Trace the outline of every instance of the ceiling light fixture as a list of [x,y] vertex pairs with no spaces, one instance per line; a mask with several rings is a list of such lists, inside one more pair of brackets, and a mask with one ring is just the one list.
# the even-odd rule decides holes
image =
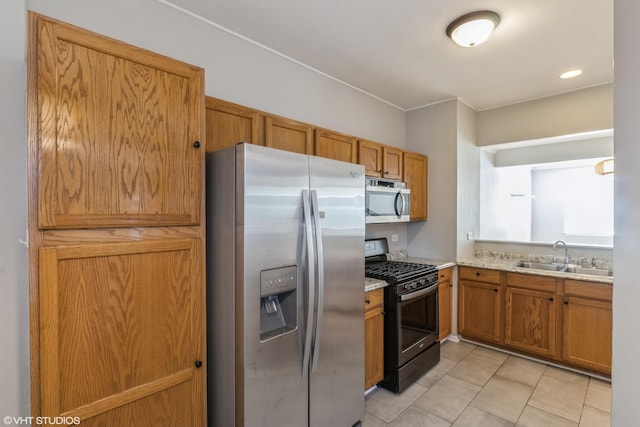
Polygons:
[[583,75],[583,70],[581,69],[572,69],[574,70],[570,70],[563,73],[559,76],[562,79],[568,79],[576,77],[581,75],[582,73]]
[[475,11],[461,16],[457,18],[449,24],[446,30],[446,34],[457,44],[464,47],[473,47],[478,45],[487,40],[500,21],[500,16],[492,11],[484,10],[482,11]]

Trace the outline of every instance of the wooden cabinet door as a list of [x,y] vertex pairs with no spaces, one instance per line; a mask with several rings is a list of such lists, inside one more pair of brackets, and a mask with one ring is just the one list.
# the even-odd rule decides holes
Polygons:
[[319,129],[316,129],[315,134],[315,138],[314,151],[316,156],[318,156],[351,163],[357,163],[357,142],[354,137],[337,133]]
[[358,163],[365,167],[365,173],[367,176],[378,177],[382,177],[382,146],[379,144],[371,141],[363,140],[358,140]]
[[452,293],[453,287],[451,279],[452,272],[452,268],[440,270],[438,275],[440,283],[438,288],[439,294],[439,340],[442,340],[451,334],[452,330]]
[[258,111],[243,106],[209,97],[206,97],[206,133],[207,139],[206,148],[206,152],[215,151],[229,147],[241,142],[246,142],[259,145],[263,145],[262,134],[260,127],[260,116]]
[[304,154],[313,154],[313,130],[312,126],[303,123],[281,118],[267,116],[265,119],[265,145],[274,148]]
[[480,339],[481,340],[493,343],[499,343],[500,337],[500,285],[463,280],[459,280],[459,330],[462,335]]
[[577,366],[595,370],[610,376],[611,370],[612,342],[612,304],[608,301],[599,301],[565,296],[563,312],[563,360]]
[[384,325],[383,302],[383,288],[365,293],[365,298],[365,391],[380,382],[384,377]]
[[410,190],[410,221],[423,220],[427,220],[428,214],[428,157],[420,154],[408,152],[404,152],[404,166],[403,170],[404,176],[404,180]]
[[200,194],[204,152],[199,146],[203,136],[204,94],[204,74],[202,69],[133,47],[57,21],[41,18],[34,25],[36,41],[32,45],[35,51],[30,60],[30,74],[36,81],[34,99],[36,103],[39,138],[38,213],[38,227],[43,228],[108,227],[176,225],[194,225],[200,222],[200,203],[196,195]]
[[383,165],[383,177],[390,179],[403,180],[403,151],[398,149],[393,148],[384,146],[382,149]]
[[199,369],[197,361],[205,361],[202,345],[202,311],[198,302],[203,297],[199,248],[199,239],[154,240],[117,243],[102,243],[46,247],[40,248],[40,324],[41,416],[80,417],[82,426],[129,426],[138,425],[171,426],[202,426],[203,369]]
[[555,294],[507,286],[505,294],[506,301],[505,310],[505,344],[524,351],[548,357],[556,357],[556,299]]

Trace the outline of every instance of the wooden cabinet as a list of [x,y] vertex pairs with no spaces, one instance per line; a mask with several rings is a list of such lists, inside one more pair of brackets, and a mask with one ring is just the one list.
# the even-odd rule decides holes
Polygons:
[[358,140],[358,163],[365,167],[365,173],[367,176],[378,177],[382,177],[382,145],[371,141],[363,140]]
[[204,283],[203,173],[204,169],[204,70],[30,12],[28,60],[29,104],[29,259],[32,416],[79,417],[83,426],[157,425],[206,426]]
[[366,390],[384,379],[384,316],[383,310],[384,298],[383,289],[381,288],[365,293],[365,383],[364,388]]
[[365,175],[370,176],[399,180],[403,180],[403,150],[366,140],[358,140],[358,163],[365,166]]
[[307,124],[283,118],[270,116],[265,116],[265,145],[274,148],[304,154],[314,154],[313,147],[313,127]]
[[403,171],[404,175],[404,180],[410,190],[410,221],[427,220],[428,216],[428,160],[427,156],[415,153],[405,152],[403,157],[404,165]]
[[357,141],[355,137],[317,128],[315,131],[314,152],[316,156],[352,163],[357,163]]
[[562,356],[563,360],[577,366],[595,370],[610,375],[611,371],[612,341],[612,289],[611,285],[569,280],[565,280],[565,294],[563,302],[563,347]]
[[207,140],[206,147],[207,152],[214,151],[229,147],[241,142],[246,142],[264,146],[264,135],[262,131],[261,121],[261,117],[258,111],[253,109],[229,102],[210,97],[206,97],[206,136]]
[[500,303],[500,271],[466,267],[459,267],[459,312],[458,325],[460,334],[492,343],[500,343],[500,320],[501,316]]
[[453,288],[452,279],[453,267],[449,267],[441,270],[438,273],[439,286],[438,289],[439,295],[438,299],[439,309],[439,340],[442,340],[451,334],[452,330],[452,292]]
[[557,283],[556,278],[514,273],[507,273],[505,293],[505,337],[504,344],[511,347],[531,353],[554,358],[556,354],[557,309],[559,298],[557,294]]
[[387,146],[382,146],[382,155],[383,177],[390,179],[403,180],[403,152],[402,150]]

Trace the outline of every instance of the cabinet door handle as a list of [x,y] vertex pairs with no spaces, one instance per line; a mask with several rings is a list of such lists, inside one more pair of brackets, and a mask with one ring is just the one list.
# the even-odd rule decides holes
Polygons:
[[570,304],[569,303],[569,302],[565,300],[564,303],[566,305]]
[[198,368],[202,367],[202,361],[198,360],[196,360],[194,364],[195,367]]
[[480,274],[479,272],[478,272],[476,272],[476,276],[478,276],[479,278]]
[[193,144],[194,147],[196,148],[200,148],[201,145],[199,141],[195,141]]
[[368,304],[370,304],[370,299],[365,299],[365,303]]
[[494,292],[496,292],[497,294],[498,290],[497,288],[496,288],[494,288]]
[[549,299],[550,302],[553,302],[554,300],[553,296],[552,298],[551,296]]

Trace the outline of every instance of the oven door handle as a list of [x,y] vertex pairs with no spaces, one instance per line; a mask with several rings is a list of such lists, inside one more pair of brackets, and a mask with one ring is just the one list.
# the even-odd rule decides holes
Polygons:
[[400,300],[401,302],[408,301],[419,298],[423,296],[434,292],[437,291],[438,287],[438,283],[435,284],[427,288],[417,291],[406,294],[400,295]]

